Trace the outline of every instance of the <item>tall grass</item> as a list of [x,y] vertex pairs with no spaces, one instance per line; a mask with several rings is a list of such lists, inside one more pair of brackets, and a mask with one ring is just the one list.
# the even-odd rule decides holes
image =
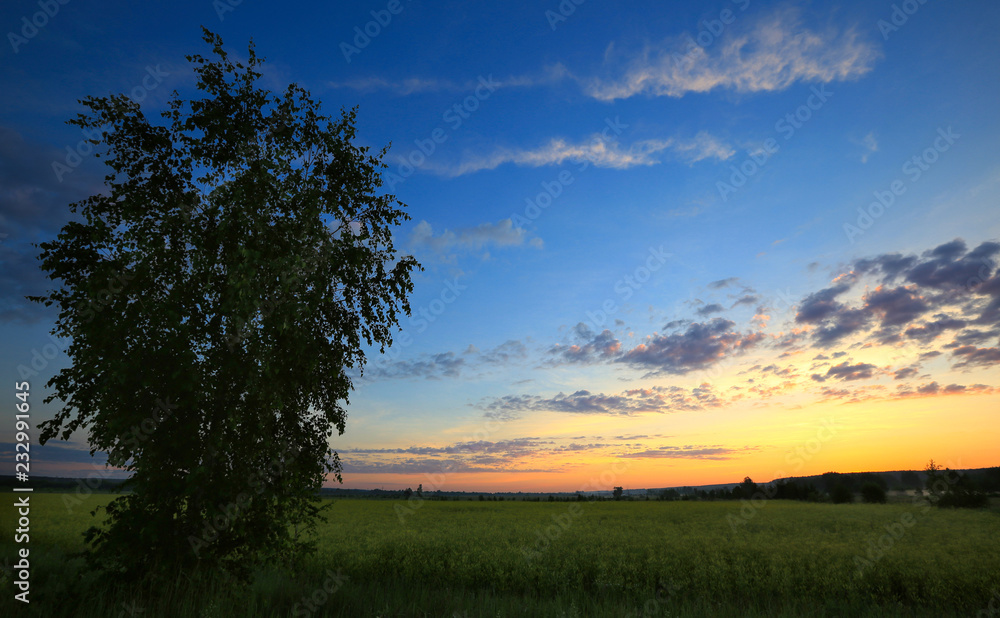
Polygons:
[[[32,615],[49,616],[206,616],[635,616],[778,615],[963,616],[1000,607],[1000,515],[992,511],[926,510],[914,504],[840,505],[769,502],[736,525],[726,515],[741,516],[738,502],[604,502],[597,503],[421,502],[415,510],[391,501],[340,500],[327,510],[329,521],[319,527],[319,551],[297,575],[274,568],[261,569],[249,586],[232,585],[216,574],[194,574],[168,589],[134,590],[97,585],[80,560],[67,560],[67,553],[82,548],[80,533],[90,524],[89,509],[109,496],[97,496],[68,514],[59,494],[38,494],[32,497]],[[3,583],[4,598],[0,602],[4,615],[30,615],[12,599],[14,591],[9,576]],[[0,546],[8,557],[13,547],[7,537]],[[3,530],[14,527],[5,508]]]

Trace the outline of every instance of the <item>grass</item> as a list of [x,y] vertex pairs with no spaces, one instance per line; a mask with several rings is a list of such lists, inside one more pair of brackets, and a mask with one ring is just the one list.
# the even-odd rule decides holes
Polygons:
[[[177,583],[173,590],[123,590],[96,587],[80,561],[66,560],[66,554],[82,547],[80,533],[90,524],[89,509],[111,497],[97,494],[68,513],[60,494],[35,494],[31,500],[32,616],[202,616],[460,616],[701,616],[705,615],[816,616],[950,616],[1000,615],[1000,516],[996,512],[930,509],[914,504],[844,505],[768,502],[755,509],[732,502],[416,502],[337,500],[327,512],[329,521],[319,528],[320,549],[300,575],[262,568],[251,585],[237,589],[210,573]],[[0,608],[4,615],[29,615],[12,598],[15,589],[7,576]],[[2,510],[4,531],[15,528],[11,508]],[[10,535],[0,543],[3,556],[13,556]]]

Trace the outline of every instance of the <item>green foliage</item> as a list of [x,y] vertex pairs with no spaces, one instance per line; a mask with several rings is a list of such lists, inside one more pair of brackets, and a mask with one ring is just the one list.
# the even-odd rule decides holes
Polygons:
[[64,404],[53,419],[41,424],[41,443],[86,429],[92,452],[107,452],[109,463],[129,470],[128,493],[107,505],[107,523],[87,532],[96,565],[119,577],[221,566],[240,575],[263,558],[287,558],[311,547],[307,534],[320,515],[315,491],[329,472],[340,480],[340,462],[327,443],[334,430],[344,432],[351,371],[364,366],[363,344],[389,346],[400,312],[409,312],[410,272],[420,265],[393,249],[392,228],[408,217],[394,196],[380,194],[383,150],[374,156],[355,144],[355,111],[344,112],[337,121],[324,116],[307,91],[293,84],[278,96],[258,86],[262,62],[251,44],[246,64],[230,60],[219,37],[204,31],[215,59],[189,55],[203,98],[184,101],[175,92],[161,124],[153,124],[128,96],[89,97],[81,101],[90,110],[70,122],[102,136],[91,141],[110,168],[104,192],[70,206],[80,219],[66,224],[55,241],[40,243],[42,267],[61,287],[33,300],[60,307],[54,334],[73,339],[67,352],[72,362],[47,384]]

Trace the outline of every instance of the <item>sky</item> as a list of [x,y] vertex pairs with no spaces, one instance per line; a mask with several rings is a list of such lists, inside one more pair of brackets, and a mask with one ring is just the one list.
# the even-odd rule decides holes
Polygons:
[[[56,314],[22,297],[51,289],[31,244],[51,239],[70,218],[68,204],[102,191],[104,168],[87,152],[79,129],[68,125],[85,96],[125,92],[149,114],[164,110],[172,91],[192,97],[196,80],[184,55],[209,53],[200,26],[220,34],[231,54],[245,58],[250,39],[267,62],[261,82],[277,91],[294,82],[307,88],[330,116],[357,105],[358,144],[378,149],[389,144],[383,189],[405,203],[411,219],[395,230],[396,244],[425,267],[414,278],[412,309],[384,355],[374,349],[350,399],[346,432],[330,440],[344,462],[343,487],[475,491],[580,491],[712,484],[848,471],[922,469],[930,458],[954,468],[997,466],[1000,431],[1000,152],[1000,4],[989,1],[764,2],[757,0],[605,3],[582,0],[486,3],[404,0],[285,4],[230,0],[159,3],[12,0],[0,10],[0,316],[4,397],[14,403],[14,382],[30,381],[33,425],[53,416],[59,403],[43,404],[47,380],[68,363],[66,341],[50,337]],[[112,475],[82,432],[31,451],[34,475]],[[0,427],[0,456],[13,471],[13,416]]]

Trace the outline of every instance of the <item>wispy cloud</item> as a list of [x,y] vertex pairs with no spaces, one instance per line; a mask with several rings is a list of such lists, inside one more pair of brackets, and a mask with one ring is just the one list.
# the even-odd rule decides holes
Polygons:
[[448,79],[419,77],[412,77],[400,79],[389,79],[374,76],[354,79],[340,82],[330,82],[329,86],[336,89],[349,89],[364,93],[386,91],[399,96],[429,93],[472,93],[485,82],[490,83],[491,89],[541,86],[556,83],[566,78],[568,73],[563,65],[556,63],[533,75],[515,75],[497,79],[492,74],[465,81],[456,81]]
[[411,247],[427,249],[439,254],[447,254],[462,250],[481,250],[493,247],[501,248],[527,246],[541,249],[544,245],[542,239],[533,236],[523,228],[513,226],[512,220],[508,218],[492,223],[484,223],[473,227],[461,228],[435,233],[431,224],[422,220],[413,230],[410,237]]
[[815,31],[804,27],[798,10],[782,9],[741,29],[737,23],[713,46],[707,48],[697,47],[688,53],[681,40],[671,40],[658,45],[648,45],[636,56],[628,58],[611,47],[606,55],[608,77],[580,79],[587,94],[599,100],[610,101],[642,95],[681,97],[689,93],[704,93],[720,88],[743,93],[784,90],[796,82],[826,83],[856,78],[869,72],[880,53],[874,45],[864,40],[855,29]]
[[878,141],[873,132],[869,132],[858,144],[864,148],[864,151],[860,158],[862,163],[867,163],[867,162],[872,154],[878,151],[879,147]]
[[661,446],[657,448],[636,452],[628,453],[620,456],[630,458],[658,458],[681,459],[698,459],[721,460],[730,459],[745,452],[759,450],[755,447],[732,448],[717,446],[684,445],[686,446]]
[[692,164],[707,159],[727,160],[736,152],[733,148],[705,132],[701,132],[689,139],[670,138],[637,141],[628,146],[606,140],[599,134],[595,134],[588,140],[574,143],[562,138],[553,138],[547,143],[534,149],[500,148],[485,156],[469,156],[456,165],[428,165],[427,170],[453,177],[495,168],[508,163],[524,167],[537,167],[562,164],[567,161],[576,162],[587,161],[596,167],[616,169],[626,169],[639,166],[649,166],[662,162],[658,156],[670,152],[678,159]]

